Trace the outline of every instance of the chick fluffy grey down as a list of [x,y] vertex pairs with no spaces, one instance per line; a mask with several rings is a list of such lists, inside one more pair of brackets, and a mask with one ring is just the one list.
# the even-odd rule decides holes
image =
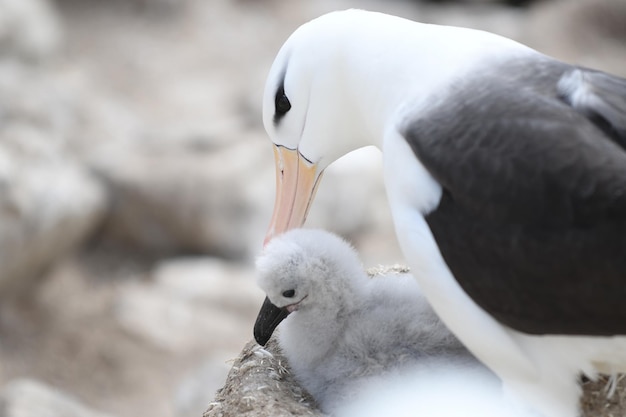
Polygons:
[[416,364],[432,363],[463,368],[476,367],[488,372],[461,344],[435,314],[421,293],[417,283],[410,274],[392,274],[371,278],[366,274],[354,249],[342,239],[330,233],[319,230],[295,229],[271,240],[257,261],[258,284],[275,306],[286,309],[292,313],[281,323],[278,339],[298,382],[312,394],[324,411],[329,412],[357,395],[360,387],[365,387],[373,378],[391,374]]

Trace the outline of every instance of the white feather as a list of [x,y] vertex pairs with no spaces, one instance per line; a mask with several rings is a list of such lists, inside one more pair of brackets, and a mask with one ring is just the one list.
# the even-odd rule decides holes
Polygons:
[[484,368],[477,367],[472,364],[465,366],[457,366],[443,361],[439,363],[431,363],[416,365],[391,375],[366,381],[355,398],[341,405],[334,413],[335,417],[376,417],[380,416],[411,417],[525,417],[537,416],[530,411],[515,407],[503,397],[500,381]]

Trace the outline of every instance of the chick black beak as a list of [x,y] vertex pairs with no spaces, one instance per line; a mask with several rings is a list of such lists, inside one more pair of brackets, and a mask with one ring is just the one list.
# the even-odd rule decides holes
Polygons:
[[270,302],[269,298],[266,297],[258,315],[254,327],[254,337],[257,343],[262,346],[265,346],[269,340],[277,326],[291,313],[283,308],[279,308]]

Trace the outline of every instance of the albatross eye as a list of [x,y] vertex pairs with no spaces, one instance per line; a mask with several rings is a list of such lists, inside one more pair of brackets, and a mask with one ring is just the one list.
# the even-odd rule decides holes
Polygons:
[[275,100],[275,121],[277,121],[288,112],[291,108],[291,104],[284,91],[284,87],[281,85],[278,89],[276,93]]
[[295,296],[295,291],[294,289],[290,289],[283,292],[282,295],[287,298],[291,298]]

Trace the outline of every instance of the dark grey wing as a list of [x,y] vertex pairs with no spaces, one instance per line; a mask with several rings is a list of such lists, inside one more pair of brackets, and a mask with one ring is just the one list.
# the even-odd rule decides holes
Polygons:
[[599,73],[589,73],[595,99],[584,100],[563,91],[559,80],[574,68],[554,61],[543,61],[535,67],[526,63],[519,67],[499,68],[492,73],[459,82],[448,92],[442,103],[408,122],[402,132],[418,158],[444,189],[440,205],[425,216],[446,262],[462,287],[483,309],[508,326],[531,334],[576,334],[599,335],[626,334],[626,152],[623,147],[624,97],[625,80]]
[[602,129],[622,147],[626,149],[626,80],[612,75],[597,71],[577,68],[565,73],[558,82],[558,90],[561,98],[575,109],[581,112]]

